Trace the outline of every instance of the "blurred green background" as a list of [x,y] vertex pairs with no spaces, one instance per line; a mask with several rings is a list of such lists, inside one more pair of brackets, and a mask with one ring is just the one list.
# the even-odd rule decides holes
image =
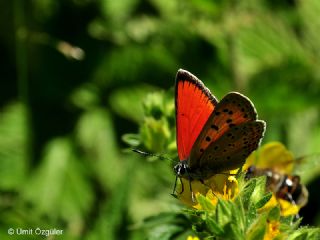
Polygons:
[[[157,145],[159,153],[165,153],[168,148],[174,150],[173,88],[175,75],[179,68],[184,68],[198,76],[220,100],[228,91],[239,91],[245,94],[255,103],[260,119],[267,121],[267,131],[263,142],[277,140],[282,142],[297,156],[310,155],[306,164],[300,164],[299,173],[310,192],[309,204],[302,210],[303,224],[320,226],[320,195],[319,191],[320,157],[311,154],[319,153],[320,137],[319,111],[320,93],[320,1],[316,0],[222,0],[218,1],[202,0],[35,0],[31,1],[17,0],[10,1],[0,0],[0,7],[0,176],[0,239],[17,239],[7,234],[9,228],[36,229],[62,229],[64,234],[49,239],[144,239],[145,233],[140,227],[144,218],[161,212],[179,209],[179,203],[170,194],[174,180],[171,164],[161,161],[151,162],[140,156],[124,150],[129,147],[121,138],[126,133],[139,133],[143,138],[148,132],[140,125],[146,122],[143,110],[148,110],[148,104],[159,101],[166,101],[165,113],[172,118],[168,126],[159,125],[161,134],[169,139],[167,144]],[[41,236],[25,235],[20,239],[34,239]]]

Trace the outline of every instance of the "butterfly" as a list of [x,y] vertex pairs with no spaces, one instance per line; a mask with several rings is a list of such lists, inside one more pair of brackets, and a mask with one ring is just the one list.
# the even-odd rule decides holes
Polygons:
[[176,179],[173,191],[174,197],[178,178],[184,178],[189,180],[190,191],[193,199],[193,193],[191,187],[191,180],[205,180],[216,174],[239,168],[244,164],[246,159],[258,146],[264,134],[266,122],[257,119],[257,114],[255,108],[250,100],[242,94],[235,92],[231,92],[224,96],[220,102],[216,98],[210,91],[198,78],[187,71],[181,69],[177,72],[175,84],[176,135],[177,148],[179,160],[178,164],[173,167],[176,174]]

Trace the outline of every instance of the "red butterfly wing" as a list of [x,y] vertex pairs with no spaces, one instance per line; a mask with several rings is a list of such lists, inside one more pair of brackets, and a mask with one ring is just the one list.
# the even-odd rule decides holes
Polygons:
[[217,100],[198,78],[186,71],[180,69],[176,75],[175,96],[176,118],[176,134],[178,154],[180,160],[186,160],[189,156],[194,143],[199,135],[203,127],[212,113],[217,103]]

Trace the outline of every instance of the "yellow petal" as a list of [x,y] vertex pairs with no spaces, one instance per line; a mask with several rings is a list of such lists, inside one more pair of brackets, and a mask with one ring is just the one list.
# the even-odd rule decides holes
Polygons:
[[280,223],[277,221],[272,221],[268,222],[267,230],[264,236],[264,240],[272,240],[280,233],[279,229]]
[[298,214],[298,213],[300,209],[301,208],[297,205],[293,204],[288,201],[282,199],[278,199],[280,205],[281,211],[281,215],[284,216],[294,215]]
[[198,237],[189,236],[188,235],[187,240],[200,240]]
[[278,203],[277,199],[273,193],[272,196],[270,199],[262,208],[258,209],[258,213],[262,213],[263,212],[268,211],[278,205]]
[[294,157],[293,155],[282,143],[278,142],[271,142],[264,145],[259,149],[258,153],[254,153],[249,156],[247,160],[248,163],[251,162],[260,168],[271,168],[281,173],[291,174],[293,167]]
[[[218,197],[226,200],[233,199],[239,191],[238,186],[238,181],[234,176],[230,176],[227,172],[222,174],[217,174],[204,181],[204,184],[199,181],[195,180],[191,182],[192,191],[195,195],[200,194],[204,195],[211,201],[213,205],[217,205]],[[198,209],[202,209],[201,208],[200,204],[192,201],[192,196],[189,185],[189,180],[186,179],[182,179],[183,189],[184,190],[181,194],[182,186],[177,187],[178,197],[182,202],[188,206]]]

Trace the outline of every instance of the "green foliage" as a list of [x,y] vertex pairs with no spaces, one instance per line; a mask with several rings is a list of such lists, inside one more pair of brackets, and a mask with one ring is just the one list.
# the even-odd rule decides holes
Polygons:
[[[149,236],[153,236],[159,231],[158,227],[164,224],[170,224],[170,227],[167,228],[166,235],[156,239],[172,239],[173,235],[175,239],[182,239],[183,232],[190,231],[191,224],[193,233],[189,233],[189,235],[196,235],[202,238],[227,239],[250,239],[254,240],[273,239],[300,239],[317,239],[314,237],[319,237],[320,232],[320,228],[310,228],[302,227],[295,230],[298,226],[299,222],[293,218],[280,217],[280,211],[278,206],[261,211],[268,201],[265,199],[270,199],[269,193],[265,193],[265,182],[258,179],[252,179],[244,184],[240,183],[243,179],[239,183],[243,186],[238,195],[233,201],[220,199],[216,205],[212,204],[209,199],[201,195],[196,198],[201,207],[201,210],[190,210],[183,212],[184,219],[178,218],[178,213],[169,213],[147,219],[142,227],[145,228]],[[250,197],[250,189],[254,189],[255,194]],[[275,227],[270,231],[269,224]],[[176,221],[178,219],[182,220],[185,224]],[[184,226],[186,229],[179,229]],[[178,228],[180,233],[176,232]],[[255,200],[258,204],[254,204]]]
[[26,115],[27,111],[23,105],[18,103],[12,103],[0,112],[0,172],[2,179],[0,182],[0,188],[5,191],[16,190],[23,183],[25,175],[29,166],[27,154],[28,154],[28,150],[26,144],[27,138],[26,119]]
[[[201,78],[218,98],[230,91],[241,91],[252,99],[261,118],[267,122],[267,132],[264,141],[277,140],[283,142],[297,157],[306,156],[294,170],[310,190],[310,201],[301,224],[320,225],[317,209],[320,196],[317,190],[320,172],[319,155],[320,131],[319,120],[320,80],[319,1],[273,1],[261,0],[247,1],[171,0],[128,0],[122,1],[100,0],[42,0],[28,1],[16,0],[0,2],[0,50],[1,54],[0,125],[0,239],[15,239],[21,236],[8,236],[8,228],[23,228],[64,229],[63,235],[47,237],[61,239],[143,239],[147,231],[149,239],[185,239],[189,236],[215,236],[222,239],[259,239],[266,231],[266,221],[280,221],[287,239],[320,239],[318,228],[298,227],[300,222],[293,223],[293,219],[280,217],[279,208],[274,208],[262,214],[256,210],[266,203],[271,195],[264,192],[265,178],[252,179],[249,183],[239,178],[240,195],[232,202],[221,200],[214,207],[204,195],[197,198],[203,209],[181,211],[181,207],[170,195],[173,180],[172,163],[156,157],[145,158],[121,149],[130,147],[176,159],[174,104],[172,89],[176,70],[183,67]],[[40,235],[24,236],[20,239],[43,239]]]
[[145,149],[152,152],[157,153],[161,153],[167,151],[173,152],[175,149],[175,132],[174,107],[172,95],[167,93],[161,92],[154,92],[147,95],[143,102],[143,108],[144,116],[140,128],[139,134],[127,134],[123,136],[123,140],[133,147]]

